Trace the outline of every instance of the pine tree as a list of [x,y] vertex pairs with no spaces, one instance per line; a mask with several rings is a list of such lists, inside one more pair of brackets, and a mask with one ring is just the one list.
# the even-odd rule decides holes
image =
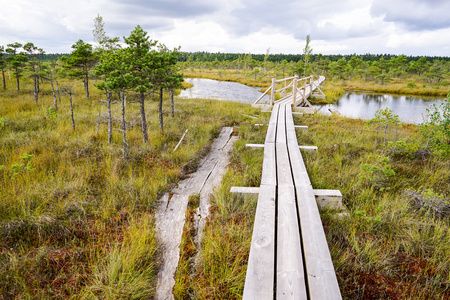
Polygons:
[[93,51],[92,45],[85,43],[81,39],[72,46],[73,51],[71,52],[70,57],[63,56],[61,59],[66,65],[65,67],[68,71],[67,75],[71,78],[75,78],[83,80],[84,87],[86,94],[86,98],[89,99],[89,73],[96,63],[97,57]]

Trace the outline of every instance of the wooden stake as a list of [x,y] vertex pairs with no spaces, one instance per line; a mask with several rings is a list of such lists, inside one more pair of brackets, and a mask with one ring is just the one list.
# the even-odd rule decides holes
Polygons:
[[183,140],[188,131],[188,129],[186,129],[186,130],[182,136],[180,140],[174,149],[173,152],[175,152]]

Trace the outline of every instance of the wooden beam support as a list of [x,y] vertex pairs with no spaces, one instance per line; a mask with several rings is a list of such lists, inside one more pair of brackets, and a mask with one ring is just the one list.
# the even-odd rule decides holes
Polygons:
[[316,146],[299,146],[299,149],[309,151],[317,151],[318,149],[318,147]]
[[318,189],[314,189],[314,194],[316,198],[316,201],[319,207],[323,209],[342,210],[346,209],[342,203],[342,195],[340,191],[338,190],[330,190]]
[[233,193],[247,195],[253,195],[257,197],[260,191],[260,187],[231,187],[230,189],[230,193]]
[[294,125],[294,128],[299,129],[304,131],[308,130],[308,126]]
[[245,147],[250,148],[258,149],[262,149],[264,148],[264,144],[246,144]]
[[[248,148],[259,149],[264,149],[265,145],[263,144],[247,144],[244,146]],[[299,146],[299,149],[309,151],[317,151],[318,149],[318,147],[316,146]]]

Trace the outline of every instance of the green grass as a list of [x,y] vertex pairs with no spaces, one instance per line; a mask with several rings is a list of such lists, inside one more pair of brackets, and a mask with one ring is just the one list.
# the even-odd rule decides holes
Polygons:
[[[54,104],[48,85],[43,83],[44,94],[36,105],[26,82],[19,93],[13,90],[0,91],[0,116],[6,119],[0,133],[0,193],[0,295],[6,298],[38,298],[42,299],[61,298],[149,298],[154,294],[156,272],[160,258],[154,232],[153,219],[157,197],[172,187],[188,173],[194,171],[200,157],[223,126],[232,126],[249,121],[245,114],[252,115],[260,113],[248,105],[223,101],[205,100],[175,100],[176,117],[171,118],[169,100],[164,103],[165,119],[164,133],[159,130],[157,103],[151,100],[147,101],[146,107],[149,130],[149,144],[142,143],[138,105],[128,102],[127,108],[129,160],[125,161],[122,154],[122,132],[114,130],[112,145],[107,144],[107,123],[101,123],[97,134],[97,120],[99,109],[104,113],[106,109],[98,102],[104,96],[92,87],[90,100],[85,100],[82,84],[75,81],[74,105],[76,130],[72,130],[68,100],[64,96],[54,119],[47,109]],[[188,133],[177,151],[172,151],[186,129]],[[114,106],[114,115],[120,117],[120,106]],[[31,155],[29,168],[23,155]],[[114,128],[120,128],[119,121],[114,121]]]
[[[54,119],[47,109],[54,103],[48,86],[43,84],[44,94],[38,104],[34,103],[29,83],[23,82],[20,94],[13,90],[14,82],[10,81],[6,92],[0,90],[0,118],[4,117],[0,133],[0,227],[0,294],[4,299],[105,298],[151,298],[154,293],[156,272],[160,257],[154,233],[154,215],[157,198],[193,170],[222,126],[234,126],[240,138],[235,144],[229,169],[221,185],[213,195],[211,216],[206,226],[201,249],[195,249],[190,239],[190,228],[186,226],[183,238],[181,264],[177,272],[176,298],[215,299],[239,299],[242,295],[257,199],[229,194],[230,186],[260,186],[263,151],[245,148],[245,143],[264,143],[266,127],[254,127],[253,123],[267,123],[270,116],[243,104],[209,100],[176,100],[176,117],[170,117],[168,100],[164,103],[165,131],[160,133],[157,115],[157,103],[150,100],[146,103],[149,125],[149,144],[142,143],[137,105],[129,103],[127,107],[129,160],[122,160],[121,131],[114,131],[112,145],[107,144],[107,125],[102,123],[98,134],[96,121],[103,96],[92,88],[92,100],[85,100],[81,82],[74,84],[77,95],[74,99],[76,130],[72,131],[68,100],[64,97]],[[308,132],[298,132],[299,144],[319,146],[318,154],[303,154],[314,189],[340,189],[349,214],[348,218],[340,218],[330,211],[323,211],[321,216],[344,299],[450,299],[450,261],[449,216],[438,216],[427,206],[418,206],[415,199],[420,198],[427,204],[432,196],[447,202],[450,196],[450,167],[448,157],[415,157],[375,143],[375,133],[361,121],[334,116],[308,115],[303,117],[295,116],[295,124],[309,126]],[[405,125],[399,130],[399,138],[411,145],[422,145],[417,126]],[[367,173],[361,165],[382,166],[380,156],[386,157],[395,174]],[[201,250],[200,263],[194,269],[190,263],[197,250]],[[187,128],[188,133],[178,151],[172,151]],[[253,120],[245,115],[258,116]],[[116,105],[115,114],[120,114]]]
[[[299,144],[319,146],[317,154],[303,153],[313,187],[317,189],[338,189],[342,192],[344,203],[348,210],[348,217],[339,217],[336,212],[326,210],[321,212],[322,219],[342,294],[344,299],[448,299],[450,295],[450,240],[448,236],[450,224],[450,216],[438,217],[425,207],[418,208],[407,191],[434,191],[449,201],[450,189],[449,185],[450,171],[448,158],[440,157],[419,158],[393,151],[375,142],[375,133],[362,121],[333,116],[307,115],[303,117],[295,117],[295,123],[309,126],[308,132],[298,132]],[[239,126],[240,140],[236,143],[230,168],[223,181],[221,188],[217,190],[212,200],[213,206],[211,218],[207,226],[202,246],[201,263],[188,288],[195,292],[193,299],[240,299],[242,295],[256,203],[256,199],[239,197],[228,192],[231,186],[259,186],[262,163],[262,151],[243,148],[246,143],[261,143],[265,136],[265,129],[261,127]],[[388,163],[396,175],[383,177],[382,172],[367,176],[361,166],[365,164],[381,167],[380,156],[389,158]],[[421,143],[417,125],[403,125],[399,131],[399,137],[409,143]],[[259,123],[267,122],[268,116],[260,116]],[[389,135],[387,139],[392,140],[395,135]]]

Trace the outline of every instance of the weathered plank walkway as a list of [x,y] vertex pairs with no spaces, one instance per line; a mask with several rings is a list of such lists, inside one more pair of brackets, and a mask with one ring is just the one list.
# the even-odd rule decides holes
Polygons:
[[[244,290],[243,299],[342,299],[328,247],[314,193],[298,144],[292,114],[291,104],[297,104],[295,95],[281,100],[274,105],[268,127],[264,148],[263,168],[248,265]],[[314,89],[325,78],[320,78],[315,82],[310,84],[310,88],[304,88],[302,97],[312,93]]]
[[201,240],[202,233],[201,232],[205,224],[206,218],[209,214],[209,199],[214,187],[218,186],[229,162],[229,152],[232,150],[234,139],[231,135],[233,131],[233,127],[225,127],[219,136],[213,143],[209,154],[200,163],[198,170],[186,179],[182,180],[174,190],[170,193],[166,193],[159,201],[159,208],[156,215],[156,224],[157,236],[163,251],[163,256],[159,272],[155,299],[165,300],[174,299],[173,292],[173,288],[175,284],[175,280],[174,276],[178,265],[180,254],[180,246],[185,220],[185,213],[190,196],[194,194],[200,194],[200,205],[198,213],[198,219],[199,226],[197,239]]

